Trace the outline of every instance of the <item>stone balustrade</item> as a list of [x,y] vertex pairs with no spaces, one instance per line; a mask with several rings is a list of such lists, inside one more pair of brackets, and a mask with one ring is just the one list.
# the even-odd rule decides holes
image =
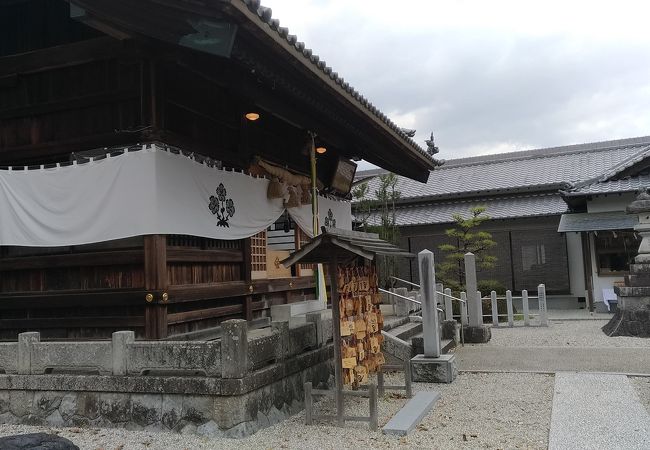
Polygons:
[[120,331],[113,333],[111,341],[41,342],[39,332],[20,333],[18,342],[0,343],[0,373],[32,375],[57,374],[71,374],[137,376],[149,375],[198,376],[224,378],[243,378],[249,373],[270,365],[293,357],[306,351],[320,347],[332,337],[331,320],[322,320],[319,312],[310,315],[308,322],[290,327],[288,322],[273,322],[272,327],[249,331],[246,321],[238,319],[224,322],[222,339],[213,341],[136,341],[133,331]]

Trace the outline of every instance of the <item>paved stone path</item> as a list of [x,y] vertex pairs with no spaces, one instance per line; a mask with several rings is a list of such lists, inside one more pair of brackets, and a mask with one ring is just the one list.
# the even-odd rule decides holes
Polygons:
[[650,448],[650,416],[641,403],[627,376],[580,373],[558,373],[555,377],[555,385],[549,441],[549,450],[574,449],[622,449],[629,450]]
[[460,371],[517,372],[539,372],[544,373],[565,371],[570,372],[594,372],[640,374],[650,374],[650,351],[646,348],[594,348],[572,347],[493,347],[476,345],[456,348],[456,359]]

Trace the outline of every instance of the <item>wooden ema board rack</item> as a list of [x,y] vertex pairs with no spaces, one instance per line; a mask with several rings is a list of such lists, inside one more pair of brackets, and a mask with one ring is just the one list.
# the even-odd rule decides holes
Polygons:
[[350,385],[355,388],[362,384],[367,383],[369,374],[377,371],[386,362],[381,349],[383,338],[381,331],[383,327],[383,317],[379,306],[381,299],[379,294],[376,268],[371,266],[338,267],[338,282],[341,344],[342,376],[343,384]]

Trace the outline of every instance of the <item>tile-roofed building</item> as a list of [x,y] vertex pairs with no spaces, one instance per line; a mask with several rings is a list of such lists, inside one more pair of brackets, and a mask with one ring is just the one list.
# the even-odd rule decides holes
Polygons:
[[[498,242],[494,251],[500,263],[495,268],[480,274],[482,278],[498,280],[507,288],[517,291],[535,288],[538,283],[545,283],[550,291],[584,301],[586,296],[590,305],[603,299],[607,289],[620,278],[622,263],[636,247],[634,236],[630,229],[631,219],[624,216],[624,209],[635,191],[650,187],[650,136],[455,159],[449,160],[430,174],[427,184],[399,177],[395,189],[401,193],[395,204],[395,220],[400,229],[402,245],[415,253],[425,248],[433,250],[438,260],[443,258],[437,247],[451,239],[444,232],[452,226],[455,214],[467,216],[472,207],[483,206],[490,217],[482,226]],[[368,198],[374,199],[383,171],[375,170],[357,174],[357,181],[368,183]],[[402,266],[399,273],[406,278],[417,279],[417,267]],[[381,219],[376,210],[365,219],[368,225],[378,225]]]

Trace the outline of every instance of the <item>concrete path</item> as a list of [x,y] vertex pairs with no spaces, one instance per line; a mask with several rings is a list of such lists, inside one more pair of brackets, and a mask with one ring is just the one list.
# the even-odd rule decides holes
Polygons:
[[639,400],[634,388],[626,376],[579,373],[558,373],[555,377],[555,385],[549,441],[549,450],[574,449],[623,449],[627,450],[642,449],[646,450],[650,448],[650,416]]
[[639,374],[650,374],[650,351],[646,348],[594,348],[572,347],[493,347],[476,345],[472,346],[458,347],[455,353],[459,371],[515,372],[533,372],[552,373],[565,371],[572,372],[593,372]]

